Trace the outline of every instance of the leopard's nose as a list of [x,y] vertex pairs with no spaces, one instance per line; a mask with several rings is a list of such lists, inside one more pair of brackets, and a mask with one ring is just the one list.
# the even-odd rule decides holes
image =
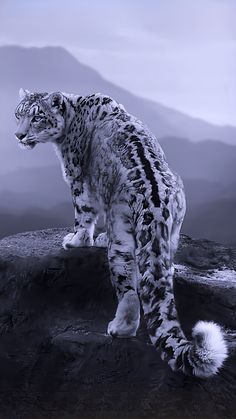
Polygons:
[[15,135],[21,142],[26,136],[26,134],[16,132]]

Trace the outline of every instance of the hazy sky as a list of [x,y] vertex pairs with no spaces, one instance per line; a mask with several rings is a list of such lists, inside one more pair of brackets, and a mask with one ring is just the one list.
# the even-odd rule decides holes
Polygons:
[[101,73],[106,78],[128,89],[138,95],[144,96],[195,116],[220,124],[230,123],[236,126],[236,0],[89,0],[0,0],[0,44],[39,45],[62,45],[72,52],[80,61],[90,65]]

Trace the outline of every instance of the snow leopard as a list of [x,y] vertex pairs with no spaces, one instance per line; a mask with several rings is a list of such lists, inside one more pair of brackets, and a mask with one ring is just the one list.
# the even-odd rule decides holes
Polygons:
[[[20,89],[20,101],[15,110],[17,125],[16,138],[22,148],[32,149],[38,144],[51,142],[61,163],[64,178],[70,188],[75,213],[74,230],[65,237],[62,244],[65,249],[83,246],[107,246],[107,251],[111,280],[116,292],[118,304],[114,319],[108,324],[107,333],[114,337],[131,337],[136,336],[140,321],[140,308],[142,308],[150,340],[161,356],[174,371],[180,371],[188,375],[206,378],[218,372],[227,356],[228,351],[223,329],[213,322],[199,320],[193,328],[191,340],[186,338],[178,319],[173,291],[174,258],[178,245],[181,227],[185,214],[186,206],[184,188],[181,178],[170,169],[163,151],[157,139],[144,123],[126,111],[124,107],[111,97],[100,93],[83,96],[58,92],[44,93],[32,92]],[[94,239],[94,229],[99,213],[104,213],[106,232]]]

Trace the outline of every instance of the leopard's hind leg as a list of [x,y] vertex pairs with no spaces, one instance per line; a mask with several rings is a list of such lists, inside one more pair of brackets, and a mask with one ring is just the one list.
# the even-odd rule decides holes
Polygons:
[[107,218],[108,220],[108,257],[112,283],[115,287],[118,300],[118,305],[114,319],[108,324],[108,333],[114,336],[122,337],[135,336],[140,323],[140,305],[137,293],[137,268],[135,260],[135,245],[132,228],[131,220],[131,216],[128,205],[121,204],[117,204],[112,206]]

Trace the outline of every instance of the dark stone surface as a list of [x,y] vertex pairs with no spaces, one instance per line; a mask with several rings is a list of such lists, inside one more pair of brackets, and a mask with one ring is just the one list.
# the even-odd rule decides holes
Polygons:
[[56,419],[117,418],[202,418],[235,418],[236,404],[235,396],[236,386],[236,368],[234,331],[236,327],[235,309],[236,303],[236,251],[205,240],[193,240],[183,235],[176,259],[175,291],[179,315],[186,334],[198,319],[214,320],[230,329],[227,335],[231,353],[220,374],[208,380],[193,379],[171,371],[151,346],[143,323],[136,339],[113,339],[105,334],[108,321],[112,319],[116,308],[116,299],[110,282],[105,250],[97,248],[81,248],[65,252],[61,247],[62,237],[67,233],[66,229],[54,229],[17,235],[0,240],[0,419],[27,419],[50,418]]

